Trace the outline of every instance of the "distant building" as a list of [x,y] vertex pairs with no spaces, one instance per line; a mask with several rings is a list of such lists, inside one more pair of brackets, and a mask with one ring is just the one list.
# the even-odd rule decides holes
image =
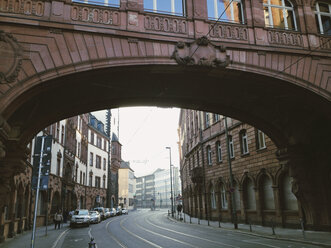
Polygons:
[[[136,183],[136,191],[137,207],[151,207],[153,203],[156,208],[169,208],[171,205],[171,196],[170,173],[170,169],[157,169],[153,174],[137,178]],[[173,186],[172,190],[174,198],[174,204],[176,204],[176,197],[181,194],[181,186],[178,169],[177,167],[173,167],[173,182],[172,180]]]
[[134,172],[130,166],[130,164],[131,163],[122,161],[120,167],[118,171],[118,185],[119,205],[120,205],[124,208],[133,209],[134,207],[134,197],[136,189],[136,182],[134,174]]

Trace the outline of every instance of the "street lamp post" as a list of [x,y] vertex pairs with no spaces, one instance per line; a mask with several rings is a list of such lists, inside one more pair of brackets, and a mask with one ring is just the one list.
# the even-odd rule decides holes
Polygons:
[[173,202],[173,198],[172,183],[172,171],[171,156],[171,147],[167,147],[165,148],[169,150],[170,160],[170,178],[171,194],[171,211],[172,217],[174,217],[174,213],[173,208],[174,210]]

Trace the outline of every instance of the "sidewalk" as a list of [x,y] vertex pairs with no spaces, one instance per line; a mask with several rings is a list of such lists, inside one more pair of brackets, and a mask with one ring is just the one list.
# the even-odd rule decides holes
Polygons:
[[[47,231],[47,236],[45,235],[46,233],[46,227],[44,226],[36,228],[35,243],[34,241],[35,247],[36,248],[46,248],[44,247],[52,248],[56,248],[61,238],[62,237],[68,232],[69,228],[69,223],[62,223],[60,229],[55,230],[53,224],[48,226]],[[32,229],[21,234],[16,235],[14,238],[6,239],[6,241],[0,244],[0,248],[30,248],[31,246],[31,241]]]
[[[302,243],[315,245],[323,247],[331,247],[331,232],[306,231],[304,232],[300,229],[292,229],[277,227],[274,228],[274,235],[272,228],[263,226],[255,225],[251,225],[252,232],[250,229],[250,225],[246,224],[238,224],[238,230],[234,229],[234,225],[231,223],[227,223],[215,221],[209,221],[209,226],[212,228],[220,228],[219,223],[222,229],[230,230],[247,234],[248,235],[263,237],[271,239],[275,239],[282,240],[298,242]],[[191,217],[191,221],[193,225],[198,225],[200,219]],[[190,216],[185,213],[185,223],[190,224]],[[200,225],[208,226],[208,220],[200,220]],[[181,220],[176,216],[175,220],[169,216],[168,217],[170,220],[178,222]],[[184,213],[182,216],[184,218]],[[184,219],[182,221],[180,222],[184,222]]]

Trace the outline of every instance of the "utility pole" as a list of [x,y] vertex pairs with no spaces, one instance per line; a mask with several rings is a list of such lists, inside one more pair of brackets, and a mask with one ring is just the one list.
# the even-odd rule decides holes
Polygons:
[[113,208],[113,206],[111,202],[112,197],[112,193],[111,170],[111,131],[111,111],[112,110],[108,109],[106,115],[106,134],[108,137],[108,164],[107,169],[108,167],[107,178],[107,196],[106,194],[107,200],[107,204],[106,204],[108,208]]
[[165,148],[169,150],[170,160],[170,178],[171,194],[171,213],[173,218],[174,216],[174,212],[173,209],[174,211],[173,199],[174,201],[173,197],[172,182],[172,170],[171,155],[171,147],[167,147]]
[[227,122],[227,118],[225,115],[224,119],[225,125],[225,130],[227,149],[228,160],[230,179],[230,191],[232,204],[232,216],[234,224],[234,228],[237,229],[238,229],[237,217],[236,208],[235,198],[233,184],[233,178],[232,169],[230,151],[229,142],[228,131]]

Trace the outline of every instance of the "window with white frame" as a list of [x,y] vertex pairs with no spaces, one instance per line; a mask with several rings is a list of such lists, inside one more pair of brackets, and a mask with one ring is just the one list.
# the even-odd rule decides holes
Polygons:
[[89,159],[90,163],[89,162],[90,166],[93,166],[93,154],[94,153],[90,152],[90,161]]
[[263,0],[263,4],[265,21],[265,25],[268,27],[274,28],[278,28],[290,30],[297,30],[297,28],[294,10],[293,6],[291,2],[287,0]]
[[220,119],[220,118],[219,114],[214,114],[214,122],[218,122]]
[[207,161],[208,165],[210,165],[211,167],[212,163],[212,154],[211,147],[209,146],[207,146]]
[[204,112],[204,115],[205,119],[204,117],[205,121],[205,128],[208,128],[210,125],[210,117],[208,112]]
[[103,158],[103,170],[106,170],[107,166],[106,164],[106,160],[107,159]]
[[104,6],[119,7],[120,5],[120,0],[73,0],[73,2],[88,3],[86,4],[100,5]]
[[217,158],[217,162],[222,162],[222,154],[221,143],[222,142],[218,141],[217,140],[216,145]]
[[216,209],[216,198],[214,186],[212,186],[210,194],[211,203],[211,207],[212,209]]
[[317,2],[315,6],[315,16],[318,29],[321,34],[331,35],[331,5],[330,3],[322,2]]
[[246,130],[241,130],[240,135],[241,147],[241,151],[243,155],[246,154],[250,153],[249,152],[248,147],[248,141],[247,134]]
[[207,0],[207,4],[208,18],[225,22],[244,23],[243,12],[243,8],[241,0]]
[[144,0],[144,8],[146,11],[150,11],[158,13],[162,13],[174,15],[178,15],[182,16],[185,15],[185,9],[184,0]]
[[230,158],[234,158],[235,157],[234,150],[234,145],[232,136],[228,136],[229,144],[229,148]]
[[261,149],[266,148],[265,136],[263,132],[261,130],[257,130],[256,137],[257,145],[257,149]]

